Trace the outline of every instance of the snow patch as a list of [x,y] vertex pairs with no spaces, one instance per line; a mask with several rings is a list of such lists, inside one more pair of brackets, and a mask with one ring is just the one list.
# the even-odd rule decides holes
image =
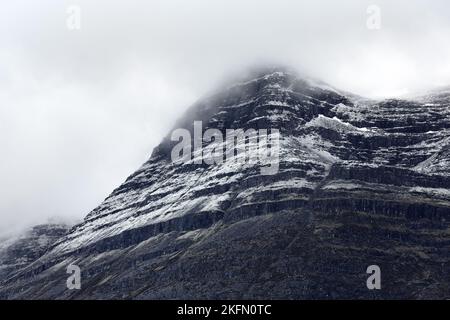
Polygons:
[[373,130],[367,128],[361,127],[363,128],[356,127],[349,123],[343,121],[335,116],[332,118],[327,117],[321,114],[304,125],[307,127],[321,127],[344,133],[347,132],[363,132],[361,133],[373,132]]

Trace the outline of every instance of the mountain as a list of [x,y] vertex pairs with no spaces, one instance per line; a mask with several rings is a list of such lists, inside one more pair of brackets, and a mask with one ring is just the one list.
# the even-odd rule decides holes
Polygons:
[[[178,142],[171,139],[172,132],[156,147],[148,160],[80,223],[59,239],[42,256],[1,281],[0,297],[10,299],[265,299],[361,298],[366,299],[403,298],[411,299],[450,298],[450,189],[450,92],[436,92],[414,100],[394,100],[373,101],[334,89],[323,82],[303,77],[287,68],[263,68],[195,103],[178,122],[174,129],[185,129],[195,147],[196,121],[201,121],[203,131],[216,128],[225,136],[229,129],[267,130],[270,149],[278,143],[279,153],[274,171],[267,174],[268,163],[230,161],[208,164],[201,160],[202,152],[195,148],[183,162],[173,162],[173,151]],[[67,290],[67,266],[73,264],[81,268],[81,290]],[[380,266],[382,290],[368,290],[366,269],[372,265]],[[224,147],[225,141],[212,139],[202,143],[203,150]],[[248,145],[237,145],[241,150],[258,146],[248,137]],[[272,140],[277,129],[279,140]]]

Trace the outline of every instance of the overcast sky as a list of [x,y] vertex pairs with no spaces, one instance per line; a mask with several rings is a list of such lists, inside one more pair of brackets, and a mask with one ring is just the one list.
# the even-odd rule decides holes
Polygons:
[[[200,0],[116,1],[13,0],[1,2],[0,10],[0,233],[43,222],[52,217],[74,221],[81,219],[148,158],[152,149],[168,131],[174,122],[191,103],[216,86],[227,74],[238,72],[253,64],[268,61],[298,68],[339,88],[370,97],[396,96],[450,83],[450,5],[447,0],[329,1]],[[380,29],[368,29],[367,21],[373,14],[368,5],[376,5],[381,11]],[[73,29],[74,11],[66,11],[73,4],[81,9],[80,29]]]

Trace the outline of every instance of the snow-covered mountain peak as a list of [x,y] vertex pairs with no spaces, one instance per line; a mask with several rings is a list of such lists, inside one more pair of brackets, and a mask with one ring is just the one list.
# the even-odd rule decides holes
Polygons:
[[[81,222],[54,243],[46,253],[3,283],[0,297],[70,297],[193,298],[233,298],[235,293],[245,291],[248,297],[299,298],[324,297],[372,297],[359,281],[368,264],[378,263],[391,269],[393,279],[401,283],[379,293],[388,297],[416,297],[421,294],[448,293],[448,288],[442,285],[442,265],[450,262],[448,257],[450,201],[449,147],[450,125],[449,101],[439,96],[428,101],[385,100],[379,101],[361,100],[318,81],[303,77],[289,70],[270,67],[245,76],[201,99],[191,107],[154,151],[149,159]],[[176,163],[170,157],[176,142],[170,138],[174,130],[185,129],[193,136],[195,122],[201,122],[201,132],[214,128],[224,135],[230,129],[275,129],[280,132],[277,172],[264,176],[259,163],[238,162],[198,163],[192,160],[200,154],[193,151],[191,161]],[[64,277],[68,263],[77,263],[87,278],[85,291],[66,292]],[[419,284],[415,279],[417,269],[427,270],[427,281]],[[202,141],[202,147],[225,146],[220,141]],[[40,283],[52,283],[56,286],[44,294],[40,290]],[[309,279],[314,279],[317,286],[309,287]],[[431,290],[416,290],[417,286]]]

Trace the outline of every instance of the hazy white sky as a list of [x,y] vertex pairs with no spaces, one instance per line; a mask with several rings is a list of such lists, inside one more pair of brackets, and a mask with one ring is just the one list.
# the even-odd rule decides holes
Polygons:
[[[17,0],[0,3],[0,233],[36,223],[44,222],[50,217],[81,219],[148,158],[153,148],[189,104],[211,89],[226,76],[253,64],[268,61],[297,67],[339,88],[372,97],[395,96],[450,83],[450,3],[445,0],[398,0],[378,1],[350,0],[309,1],[291,0],[159,0],[155,1],[57,0]],[[72,4],[81,8],[81,30],[71,30],[67,27],[68,9]],[[377,5],[381,11],[380,30],[367,29],[368,5]]]

